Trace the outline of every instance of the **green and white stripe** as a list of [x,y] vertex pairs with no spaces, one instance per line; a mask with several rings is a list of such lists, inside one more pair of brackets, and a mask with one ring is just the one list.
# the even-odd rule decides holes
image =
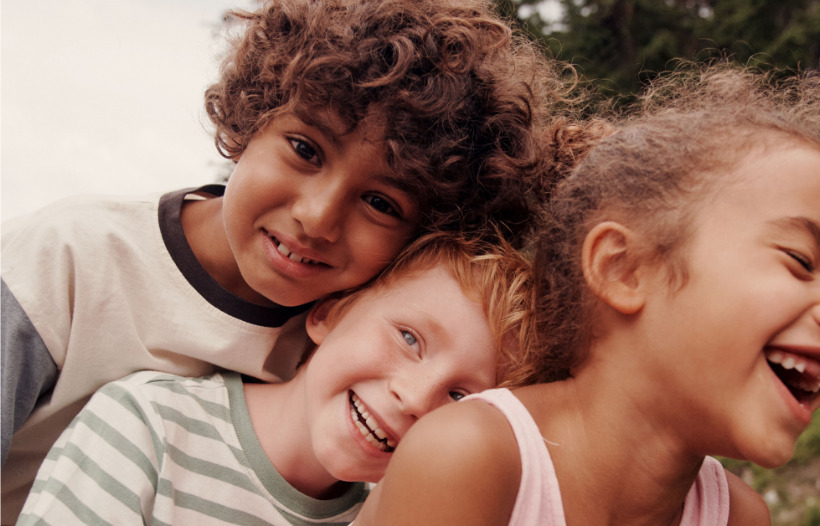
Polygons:
[[359,483],[338,499],[318,500],[302,495],[281,478],[265,455],[254,433],[247,411],[240,377],[234,373],[218,374],[202,378],[184,378],[157,372],[142,372],[103,386],[54,445],[41,467],[18,524],[89,525],[105,524],[204,525],[275,525],[348,524],[355,516],[366,495],[365,485]]

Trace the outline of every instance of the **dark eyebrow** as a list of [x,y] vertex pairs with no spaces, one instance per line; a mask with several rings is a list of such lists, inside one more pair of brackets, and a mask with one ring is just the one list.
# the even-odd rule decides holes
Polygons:
[[377,180],[381,183],[385,185],[408,194],[412,197],[412,193],[408,184],[405,179],[394,174],[385,174],[378,177]]
[[809,233],[809,234],[820,251],[820,224],[809,218],[802,216],[796,216],[794,217],[788,217],[779,219],[773,222],[777,227],[789,229],[798,229]]
[[335,145],[333,146],[338,146],[340,142],[339,140],[338,131],[331,127],[329,123],[317,113],[318,114],[304,114],[301,112],[295,112],[291,114],[301,121],[306,125],[317,130],[321,133]]

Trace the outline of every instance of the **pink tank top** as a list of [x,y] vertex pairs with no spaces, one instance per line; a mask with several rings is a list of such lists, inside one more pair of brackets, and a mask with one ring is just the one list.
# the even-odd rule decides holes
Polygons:
[[[519,445],[522,470],[520,487],[508,526],[566,526],[558,481],[547,447],[534,420],[520,401],[507,389],[499,388],[472,395],[463,400],[479,399],[491,404],[504,414],[510,424]],[[715,458],[706,457],[695,482],[686,497],[681,526],[724,526],[728,523],[729,511],[729,494],[725,471]]]

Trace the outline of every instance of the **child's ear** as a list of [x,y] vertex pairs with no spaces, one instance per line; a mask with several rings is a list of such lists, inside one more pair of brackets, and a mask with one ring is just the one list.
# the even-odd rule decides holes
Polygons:
[[324,339],[330,331],[331,325],[328,316],[332,306],[338,302],[338,298],[329,298],[320,300],[311,308],[306,320],[306,331],[313,342],[317,345],[321,344]]
[[612,308],[623,314],[635,314],[641,310],[645,302],[644,290],[642,286],[641,261],[634,234],[630,229],[621,224],[609,221],[598,224],[587,234],[582,251],[582,266],[585,279],[593,293]]

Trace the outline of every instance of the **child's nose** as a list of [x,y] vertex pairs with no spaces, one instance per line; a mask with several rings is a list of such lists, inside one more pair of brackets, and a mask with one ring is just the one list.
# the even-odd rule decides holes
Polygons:
[[306,235],[313,238],[320,238],[332,242],[338,241],[342,228],[344,213],[344,192],[342,188],[330,181],[317,179],[314,184],[305,187],[292,207],[291,212],[293,216],[301,225]]
[[401,412],[412,417],[414,421],[443,404],[443,399],[438,393],[442,392],[441,382],[433,377],[418,378],[406,377],[394,379],[390,385],[391,394],[395,397],[399,405]]

